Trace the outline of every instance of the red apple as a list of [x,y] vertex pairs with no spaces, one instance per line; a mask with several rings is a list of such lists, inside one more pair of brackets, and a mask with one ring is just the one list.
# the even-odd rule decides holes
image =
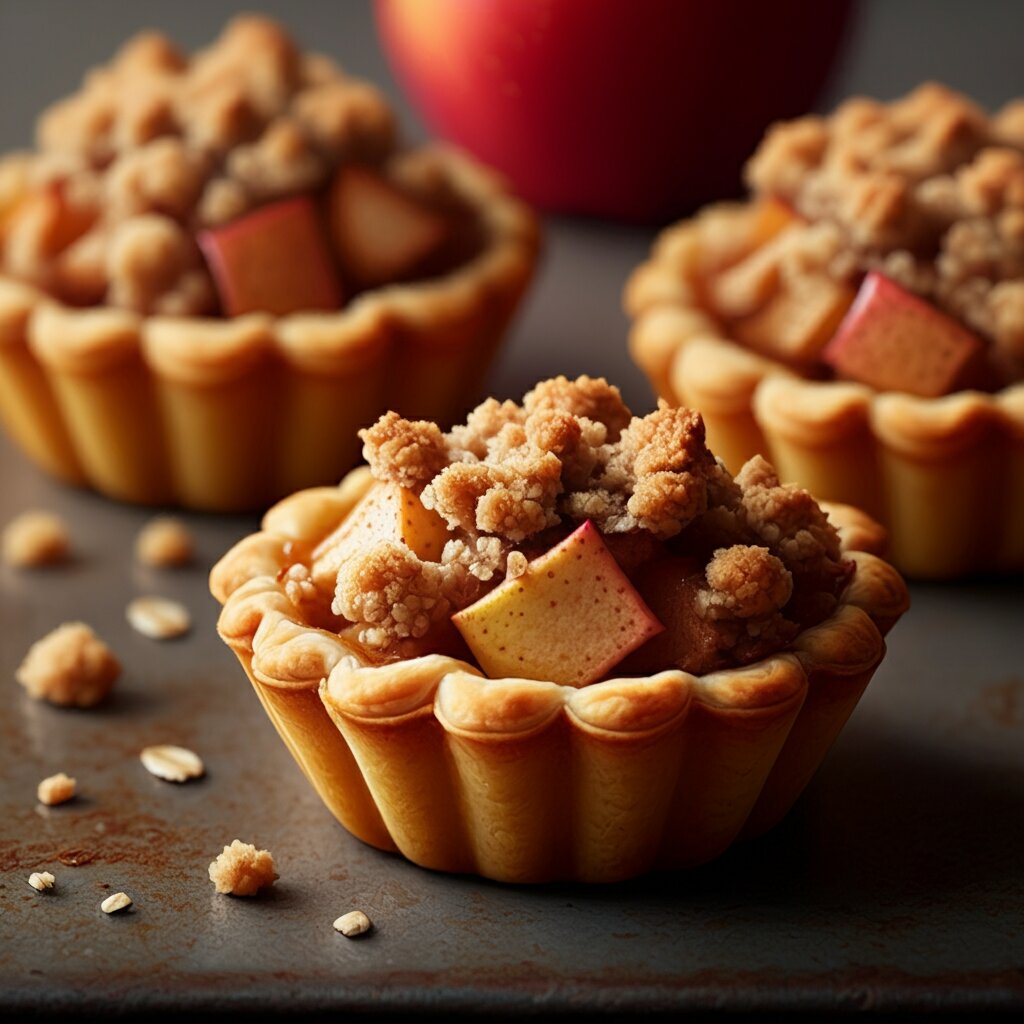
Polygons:
[[308,310],[336,310],[342,305],[342,295],[316,206],[309,197],[300,196],[262,207],[222,227],[201,232],[197,240],[209,266],[225,315],[232,316],[258,311],[279,315]]
[[917,296],[880,274],[873,272],[866,276],[852,306],[822,353],[822,359],[841,377],[861,382],[881,391],[901,391],[924,397],[937,397],[971,385],[979,376],[985,347],[982,341],[956,321]]
[[639,220],[662,219],[737,190],[741,166],[771,121],[803,114],[811,107],[840,42],[850,6],[848,0],[773,0],[772,4],[737,0],[455,0],[376,0],[377,25],[396,74],[431,127],[507,175],[525,198],[549,210]]

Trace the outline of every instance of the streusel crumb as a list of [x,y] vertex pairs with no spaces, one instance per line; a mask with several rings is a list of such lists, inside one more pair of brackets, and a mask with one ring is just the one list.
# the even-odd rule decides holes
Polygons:
[[267,850],[258,850],[254,845],[244,843],[236,839],[210,864],[208,874],[217,892],[239,896],[250,896],[271,885],[279,876],[276,871],[272,854]]
[[31,510],[18,515],[5,526],[0,543],[4,563],[18,567],[30,567],[50,565],[66,561],[70,551],[70,538],[66,526],[61,518],[54,513],[41,510]]
[[37,788],[37,798],[39,802],[47,806],[55,806],[71,800],[76,794],[77,780],[62,772],[41,780]]
[[83,622],[70,622],[62,625],[32,645],[16,673],[16,678],[32,697],[64,706],[91,707],[103,699],[109,692],[121,671],[121,665],[107,645]]
[[[380,481],[408,488],[447,524],[449,536],[438,561],[423,560],[408,545],[385,539],[347,556],[338,569],[332,612],[352,625],[358,642],[386,657],[396,656],[401,644],[436,635],[452,613],[466,607],[503,580],[523,575],[530,559],[549,549],[585,519],[596,525],[622,570],[642,577],[664,558],[707,567],[699,580],[680,580],[697,646],[685,669],[699,671],[765,655],[786,645],[801,627],[827,613],[852,570],[840,557],[838,535],[807,491],[783,484],[764,459],[752,459],[734,479],[706,448],[704,425],[698,412],[664,405],[645,417],[632,417],[617,389],[598,378],[558,378],[539,384],[520,404],[489,399],[449,432],[390,413],[361,434],[372,474]],[[294,601],[302,597],[289,577],[285,588]]]
[[194,540],[191,532],[184,522],[174,517],[160,516],[151,520],[142,527],[135,541],[135,557],[140,564],[152,567],[173,567],[187,565],[194,560]]

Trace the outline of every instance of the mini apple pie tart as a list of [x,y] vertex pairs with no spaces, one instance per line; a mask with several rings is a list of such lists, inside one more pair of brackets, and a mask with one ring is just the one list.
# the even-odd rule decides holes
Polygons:
[[217,510],[261,507],[300,486],[335,481],[359,459],[355,430],[388,408],[449,423],[468,409],[534,269],[538,247],[537,221],[497,178],[463,155],[442,147],[399,149],[392,113],[376,89],[349,77],[324,56],[302,53],[275,23],[250,15],[231,22],[215,45],[189,59],[153,32],[131,40],[108,65],[90,72],[80,92],[46,110],[39,121],[37,151],[0,158],[0,418],[29,457],[64,480],[87,483],[115,498]]
[[625,302],[633,321],[631,352],[662,398],[702,410],[712,446],[733,469],[757,452],[769,456],[783,479],[799,481],[821,497],[860,506],[889,528],[893,563],[915,578],[947,578],[974,572],[1024,570],[1024,100],[1011,103],[994,117],[944,87],[928,83],[891,105],[851,98],[829,118],[808,117],[773,127],[746,169],[753,194],[748,203],[718,205],[666,230],[627,286]]
[[716,857],[738,838],[757,835],[779,822],[815,772],[885,653],[884,635],[906,609],[909,595],[899,575],[875,554],[884,533],[861,512],[823,508],[797,486],[783,486],[765,459],[753,457],[734,478],[707,449],[700,415],[664,404],[646,418],[634,417],[605,380],[543,381],[518,404],[488,399],[451,431],[389,413],[360,433],[368,466],[354,471],[337,487],[299,491],[267,512],[261,531],[241,541],[212,569],[210,589],[223,606],[218,631],[237,656],[286,745],[331,812],[358,838],[430,868],[517,882],[556,880],[614,881],[653,869],[692,866]]

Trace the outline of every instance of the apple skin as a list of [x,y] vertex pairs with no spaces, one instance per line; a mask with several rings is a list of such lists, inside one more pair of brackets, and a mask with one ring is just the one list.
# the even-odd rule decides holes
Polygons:
[[959,323],[924,300],[877,272],[866,274],[853,304],[822,353],[822,359],[839,377],[861,382],[880,391],[901,391],[929,399],[971,386],[985,387],[984,343]]
[[309,196],[299,196],[269,204],[223,226],[199,232],[197,241],[210,269],[225,315],[234,316],[257,311],[278,315],[311,310],[336,310],[342,305],[343,297],[316,206]]
[[483,670],[492,678],[513,677],[547,680],[577,688],[598,680],[630,653],[664,628],[646,606],[590,521],[585,522],[566,538],[529,563],[523,576],[507,579],[483,597],[451,617]]
[[664,221],[704,202],[738,192],[742,165],[771,121],[797,116],[810,110],[841,42],[852,5],[851,0],[773,0],[772,4],[737,0],[429,0],[375,0],[378,33],[397,77],[430,127],[505,174],[524,198],[549,211],[602,216],[631,221]]

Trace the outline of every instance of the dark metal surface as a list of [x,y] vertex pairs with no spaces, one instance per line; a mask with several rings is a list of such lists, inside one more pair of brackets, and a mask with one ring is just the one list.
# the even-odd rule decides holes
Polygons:
[[[431,873],[359,844],[329,818],[272,731],[234,658],[215,636],[216,605],[206,590],[206,570],[256,519],[187,516],[200,541],[200,564],[184,571],[143,571],[133,565],[130,542],[150,513],[61,487],[40,475],[0,438],[0,523],[28,507],[53,508],[73,526],[76,558],[68,568],[0,575],[0,1008],[42,1013],[180,1010],[401,1012],[405,1010],[519,1012],[746,1009],[777,1010],[1024,1009],[1024,594],[1018,580],[913,588],[914,607],[891,635],[890,654],[827,762],[790,818],[772,834],[698,870],[603,888],[572,886],[517,888]],[[551,223],[547,267],[496,374],[496,390],[511,396],[552,371],[607,373],[640,410],[649,406],[646,387],[626,359],[618,293],[627,272],[645,253],[653,232],[587,224]],[[81,69],[138,24],[163,23],[190,45],[208,38],[230,5],[84,4],[102,14],[100,33],[84,32],[78,5],[2,3],[0,17],[0,84],[10,98],[13,53],[33,19],[64,10],[61,82],[47,77],[4,108],[3,147],[29,141],[14,120],[71,86]],[[92,711],[67,711],[32,702],[12,678],[29,643],[63,620],[89,621],[120,655],[126,669],[110,701]],[[359,71],[383,76],[363,7],[294,5],[307,35]],[[205,873],[212,858],[235,837],[272,849],[282,877],[269,894],[250,901],[217,896]],[[141,592],[178,597],[192,609],[196,627],[182,640],[159,643],[134,634],[123,619],[126,602]],[[179,787],[148,776],[136,757],[143,744],[181,742],[204,756],[208,776]],[[44,809],[34,800],[37,781],[60,769],[79,778],[80,797],[66,806]],[[373,934],[352,942],[331,930],[335,917],[358,906],[375,921]],[[107,917],[98,908],[105,895],[122,888],[136,900],[129,913]],[[26,885],[34,870],[52,870],[58,887],[44,896]],[[880,32],[876,6],[864,31]]]

